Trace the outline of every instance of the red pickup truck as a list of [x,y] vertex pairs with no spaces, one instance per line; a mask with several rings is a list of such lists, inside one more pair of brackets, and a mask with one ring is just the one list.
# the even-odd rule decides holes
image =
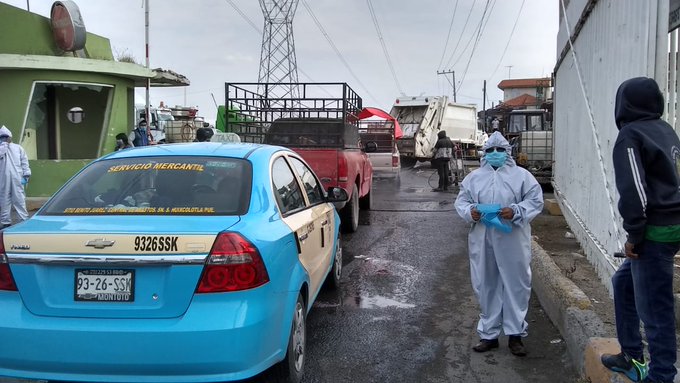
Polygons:
[[[362,108],[362,99],[345,83],[226,83],[225,108],[232,114],[229,119],[225,116],[225,131],[237,133],[243,142],[261,143],[284,146],[298,152],[312,168],[326,191],[330,187],[342,187],[349,195],[348,201],[336,206],[341,217],[343,231],[355,232],[359,224],[359,209],[371,209],[373,168],[361,142],[358,125],[358,115]],[[277,96],[284,89],[284,97]]]
[[370,210],[372,201],[372,183],[373,169],[369,158],[362,148],[357,125],[345,123],[338,119],[314,118],[301,119],[293,118],[282,118],[273,122],[265,135],[264,143],[288,147],[300,154],[311,167],[319,178],[325,190],[336,186],[341,187],[347,191],[349,198],[347,202],[337,207],[341,216],[343,230],[351,232],[356,231],[359,223],[359,209]]

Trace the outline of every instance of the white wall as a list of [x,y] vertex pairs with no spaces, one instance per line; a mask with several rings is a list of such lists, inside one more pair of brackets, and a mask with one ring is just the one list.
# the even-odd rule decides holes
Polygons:
[[[571,51],[556,68],[554,90],[554,151],[555,155],[554,174],[555,192],[569,225],[607,286],[610,287],[610,278],[620,261],[611,257],[625,241],[625,233],[621,228],[621,221],[614,203],[619,201],[615,188],[611,154],[618,131],[614,122],[614,109],[615,93],[620,83],[629,78],[639,76],[655,77],[660,84],[665,84],[664,71],[657,68],[657,46],[662,47],[658,57],[666,58],[667,34],[662,34],[657,42],[657,25],[663,25],[663,13],[657,13],[657,9],[666,9],[666,26],[667,22],[667,0],[600,0],[595,4],[574,45],[581,74],[580,79]],[[586,0],[571,0],[566,14],[572,32],[584,9],[590,2]],[[565,20],[563,17],[558,36],[558,58],[568,40]],[[588,110],[580,83],[583,83],[591,111]]]

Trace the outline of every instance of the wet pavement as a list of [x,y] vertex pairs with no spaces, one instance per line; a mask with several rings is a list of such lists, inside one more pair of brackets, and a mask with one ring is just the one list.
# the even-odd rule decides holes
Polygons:
[[507,348],[507,338],[501,337],[501,348],[486,354],[475,353],[470,349],[477,341],[476,326],[478,315],[478,307],[471,287],[466,246],[468,226],[458,217],[453,206],[455,192],[433,192],[427,181],[434,170],[426,168],[403,169],[399,180],[375,179],[373,211],[364,212],[358,232],[344,237],[344,268],[341,291],[335,293],[321,292],[308,318],[308,346],[305,382],[573,382],[579,380],[567,355],[565,343],[533,296],[528,314],[529,336],[525,341],[530,353],[525,359],[513,356]]
[[[580,381],[567,354],[565,342],[532,295],[528,316],[529,336],[524,340],[530,354],[523,358],[513,356],[508,350],[506,337],[501,337],[501,348],[480,355],[470,349],[478,340],[475,329],[479,312],[477,303],[471,288],[466,245],[468,226],[458,217],[453,206],[455,191],[435,193],[427,182],[434,170],[427,167],[403,169],[399,179],[374,179],[373,210],[362,213],[358,232],[343,236],[344,264],[341,289],[335,292],[322,291],[308,317],[306,375],[304,383],[341,382],[562,382]],[[247,383],[265,381],[255,377]]]

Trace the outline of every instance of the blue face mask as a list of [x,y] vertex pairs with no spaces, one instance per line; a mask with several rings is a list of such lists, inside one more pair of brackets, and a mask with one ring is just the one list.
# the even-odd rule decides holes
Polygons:
[[503,166],[506,161],[507,157],[507,153],[505,152],[499,152],[495,151],[490,153],[486,153],[484,158],[485,158],[488,163],[492,166],[497,167],[497,168]]

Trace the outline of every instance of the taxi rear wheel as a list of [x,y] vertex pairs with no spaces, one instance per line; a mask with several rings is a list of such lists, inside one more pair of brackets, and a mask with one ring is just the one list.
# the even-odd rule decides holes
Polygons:
[[280,383],[300,383],[303,377],[304,372],[306,345],[306,311],[304,301],[301,294],[299,294],[296,302],[286,355],[283,361],[280,362],[272,367],[266,381]]
[[325,283],[325,287],[332,290],[336,289],[340,287],[340,283],[342,271],[342,260],[343,256],[341,240],[341,236],[338,234],[336,250],[334,258],[333,265],[329,274],[327,275]]
[[354,232],[358,229],[359,213],[359,205],[358,190],[356,184],[353,187],[351,197],[342,210],[342,227],[345,232]]

